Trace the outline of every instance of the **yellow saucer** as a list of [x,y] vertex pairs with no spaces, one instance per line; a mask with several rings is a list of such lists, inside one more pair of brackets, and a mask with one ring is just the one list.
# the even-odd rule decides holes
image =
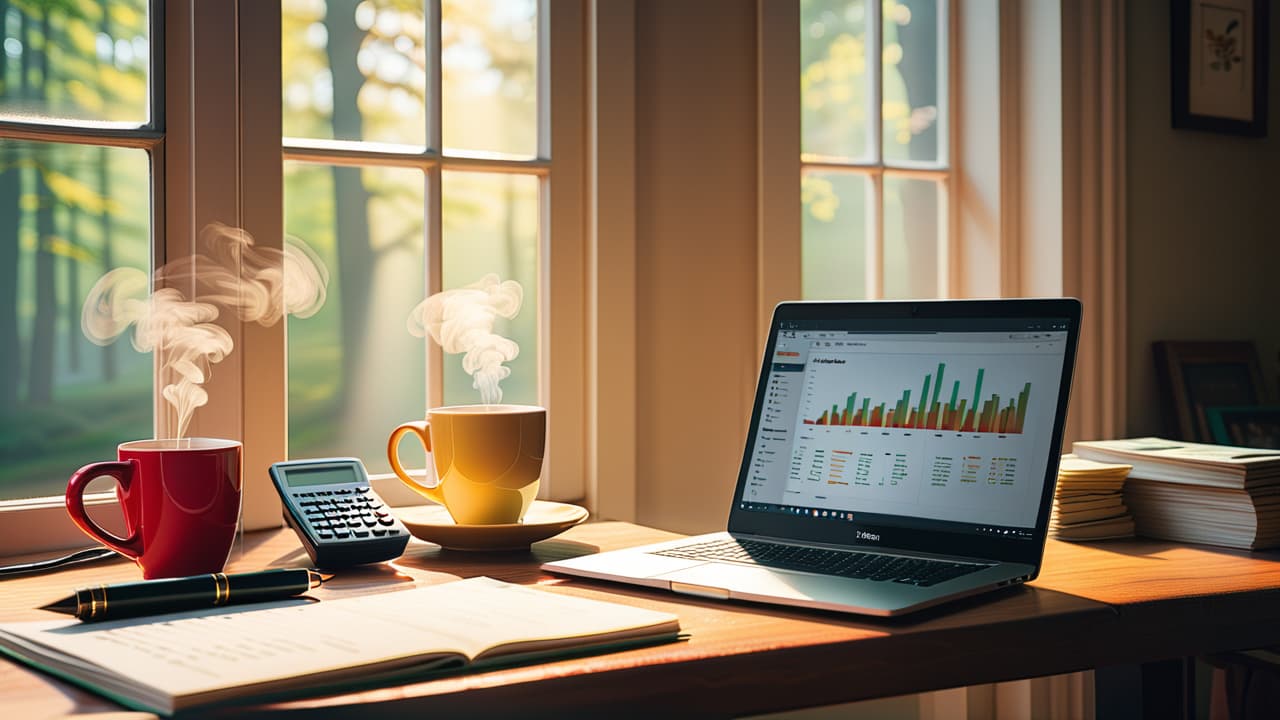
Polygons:
[[534,500],[522,523],[490,525],[457,525],[443,505],[408,506],[395,509],[397,516],[414,536],[452,550],[479,551],[503,551],[527,549],[531,543],[551,537],[585,520],[589,513],[585,508],[571,504]]

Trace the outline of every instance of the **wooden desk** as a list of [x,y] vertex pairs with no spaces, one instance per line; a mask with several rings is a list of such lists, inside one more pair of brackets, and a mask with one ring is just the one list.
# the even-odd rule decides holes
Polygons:
[[[1050,541],[1043,575],[1030,587],[1015,588],[891,621],[709,601],[636,588],[549,576],[536,569],[544,561],[671,538],[671,534],[620,522],[582,525],[557,538],[537,544],[530,553],[485,556],[448,552],[416,540],[393,566],[347,573],[316,593],[334,598],[400,584],[440,582],[483,574],[513,582],[537,584],[557,592],[609,600],[677,613],[689,640],[673,644],[328,697],[234,710],[228,717],[286,714],[297,717],[330,717],[346,709],[361,717],[542,715],[671,712],[727,717],[1075,671],[1087,668],[1280,643],[1280,554],[1249,553],[1139,541],[1074,545]],[[14,664],[0,660],[0,703],[15,717],[118,711],[110,702]],[[34,609],[79,585],[137,579],[138,571],[127,563],[115,562],[40,577],[0,581],[0,621],[46,617]],[[307,558],[289,530],[250,534],[230,570],[304,565]]]

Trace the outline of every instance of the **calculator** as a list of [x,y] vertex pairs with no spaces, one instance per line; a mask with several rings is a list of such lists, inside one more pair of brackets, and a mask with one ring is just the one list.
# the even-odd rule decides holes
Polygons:
[[393,559],[403,554],[410,535],[372,488],[365,468],[359,459],[347,457],[287,461],[271,464],[269,473],[282,501],[284,519],[298,535],[315,566],[321,568],[338,568]]

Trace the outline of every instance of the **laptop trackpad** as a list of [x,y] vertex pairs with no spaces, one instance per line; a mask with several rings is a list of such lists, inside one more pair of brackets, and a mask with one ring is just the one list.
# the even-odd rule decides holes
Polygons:
[[802,600],[825,598],[840,585],[848,586],[848,581],[842,578],[828,578],[806,574],[790,573],[763,568],[723,563],[708,563],[697,566],[660,575],[656,578],[670,581],[675,591],[714,597],[719,594],[714,590],[721,590]]

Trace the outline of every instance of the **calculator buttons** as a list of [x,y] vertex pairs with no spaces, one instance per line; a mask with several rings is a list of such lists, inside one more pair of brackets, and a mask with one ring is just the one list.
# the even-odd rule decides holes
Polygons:
[[[283,502],[286,519],[300,537],[304,548],[318,567],[338,568],[392,559],[403,552],[408,535],[369,483],[367,471],[357,458],[328,458],[302,461],[283,461],[272,465],[270,473],[275,488]],[[340,479],[326,484],[318,482],[322,477]]]

